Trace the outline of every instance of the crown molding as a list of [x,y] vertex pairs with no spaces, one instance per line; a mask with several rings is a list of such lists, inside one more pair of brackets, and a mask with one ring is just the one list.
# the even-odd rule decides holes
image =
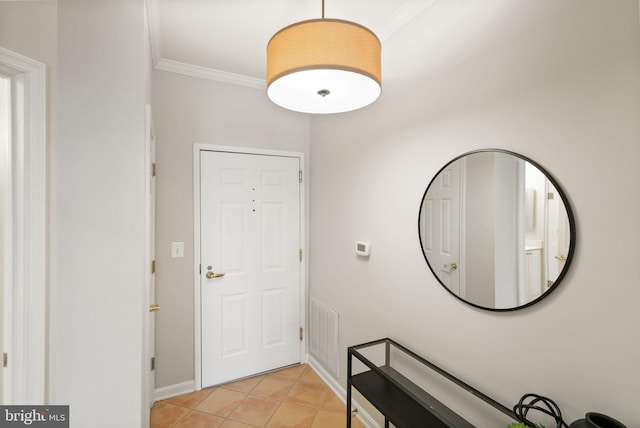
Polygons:
[[429,7],[436,1],[434,0],[407,0],[404,4],[393,13],[379,26],[374,30],[381,42],[385,41]]
[[161,37],[161,29],[159,15],[159,5],[158,0],[145,0],[145,10],[149,35],[150,47],[154,66],[156,66],[162,58]]
[[162,58],[154,67],[158,70],[195,77],[248,87],[262,90],[266,89],[266,80],[228,72],[166,59]]
[[[162,57],[160,13],[159,8],[159,0],[145,0],[150,37],[152,56],[155,69],[178,74],[263,90],[266,89],[266,80],[248,76],[181,62],[168,59]],[[381,42],[385,41],[433,4],[436,0],[406,0],[403,5],[393,13],[378,27],[374,31]]]

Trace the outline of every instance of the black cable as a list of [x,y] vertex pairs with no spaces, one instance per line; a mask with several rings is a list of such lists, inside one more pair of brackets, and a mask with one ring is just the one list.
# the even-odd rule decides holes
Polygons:
[[[554,401],[546,397],[535,394],[528,393],[528,394],[523,395],[519,402],[514,406],[513,410],[519,421],[524,423],[530,427],[537,427],[538,425],[532,422],[527,419],[527,413],[531,410],[535,410],[553,417],[556,423],[556,428],[568,428],[568,426],[563,420],[560,409]],[[537,405],[539,403],[543,404],[545,407]],[[531,401],[525,403],[526,399]]]

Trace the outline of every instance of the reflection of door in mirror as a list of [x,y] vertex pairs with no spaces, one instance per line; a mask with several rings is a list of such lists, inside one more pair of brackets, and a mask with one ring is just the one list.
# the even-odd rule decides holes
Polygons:
[[444,166],[433,178],[424,194],[419,219],[419,232],[422,249],[430,269],[447,290],[468,303],[481,308],[500,311],[517,309],[538,301],[557,285],[572,258],[575,246],[575,228],[571,211],[562,191],[541,167],[524,157],[497,149],[476,151],[460,156]]
[[423,200],[422,207],[420,230],[422,241],[424,251],[432,262],[432,268],[435,274],[449,290],[459,296],[464,297],[464,286],[461,290],[461,273],[465,268],[464,263],[460,259],[461,191],[460,162],[453,162],[443,170],[432,184],[428,197]]
[[547,180],[546,219],[546,243],[545,247],[546,253],[546,269],[547,275],[546,288],[551,287],[564,268],[569,251],[570,243],[569,222],[566,209],[560,195],[551,182]]

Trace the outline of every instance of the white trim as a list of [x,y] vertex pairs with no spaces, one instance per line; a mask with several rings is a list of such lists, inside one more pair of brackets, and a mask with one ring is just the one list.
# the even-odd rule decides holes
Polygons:
[[[311,355],[309,355],[308,364],[340,399],[346,406],[346,391],[342,386],[334,377],[330,375],[324,367]],[[356,416],[364,425],[370,428],[380,428],[380,426],[363,408],[352,396],[353,407],[351,405],[351,410],[357,410]]]
[[[200,166],[199,157],[201,151],[212,151],[236,153],[292,157],[298,158],[303,177],[303,183],[306,178],[304,153],[264,149],[204,144],[194,144],[193,153],[193,176],[194,228],[194,264],[193,268],[194,276],[194,360],[195,390],[202,390],[201,365],[201,321],[200,280],[199,270],[200,266]],[[300,296],[300,320],[304,333],[300,348],[300,363],[307,361],[307,339],[308,335],[306,307],[307,297],[306,267],[308,250],[306,240],[306,224],[305,185],[301,185],[299,189],[300,193],[300,244],[303,251],[303,259],[300,266],[300,279],[301,283]]]
[[385,41],[415,18],[425,10],[435,3],[435,0],[407,0],[404,4],[395,11],[380,25],[374,31],[381,42]]
[[[13,248],[12,237],[13,233],[12,220],[13,213],[11,200],[12,200],[11,190],[13,186],[11,166],[11,99],[11,81],[0,73],[0,83],[3,87],[2,91],[8,99],[1,98],[0,101],[4,104],[2,109],[6,114],[1,118],[3,135],[0,136],[0,179],[3,190],[0,196],[0,210],[2,210],[1,236],[0,243],[2,247],[2,264],[0,292],[2,296],[2,333],[0,333],[2,341],[0,347],[2,352],[11,354],[12,332],[11,324],[12,316],[12,289],[9,285],[13,283],[12,278],[12,258]],[[2,380],[0,396],[2,403],[11,402],[10,392],[11,374],[9,370],[0,367],[2,374]]]
[[22,214],[13,218],[14,244],[22,243],[21,252],[14,252],[12,333],[14,345],[9,356],[12,375],[11,397],[12,403],[27,404],[45,404],[46,302],[46,161],[46,65],[0,47],[0,65],[16,74],[11,79],[21,79],[24,83],[24,129],[22,141],[12,141],[14,190],[12,211]]
[[158,70],[169,72],[221,82],[263,90],[266,90],[266,80],[258,78],[232,73],[191,64],[184,63],[163,58],[161,58],[154,67]]
[[165,387],[155,389],[154,397],[156,402],[161,400],[190,393],[195,391],[195,381],[188,381],[178,384],[172,385]]
[[[460,174],[459,178],[460,188],[459,198],[460,220],[460,227],[459,244],[461,249],[466,248],[466,223],[467,225],[465,201],[467,200],[466,196],[467,164],[466,157],[462,157],[460,161]],[[467,291],[466,286],[466,258],[465,251],[459,251],[459,268],[460,275],[459,280],[460,284],[459,291],[459,296],[466,300]]]
[[201,354],[202,350],[201,337],[201,320],[200,277],[201,268],[200,265],[200,175],[200,166],[199,157],[201,149],[198,144],[195,144],[193,154],[193,175],[194,233],[194,256],[193,260],[194,264],[193,268],[194,276],[194,377],[195,379],[194,384],[195,390],[202,390],[202,380],[201,371],[202,367]]
[[[168,59],[162,57],[161,24],[158,0],[147,0],[147,16],[149,27],[152,56],[155,69],[178,74],[258,89],[262,90],[266,89],[266,80],[244,75]],[[434,4],[435,0],[407,0],[397,9],[378,27],[374,31],[381,42],[385,41],[410,22],[425,10]]]
[[[155,152],[155,146],[151,104],[145,104],[145,111],[145,195],[144,199],[145,211],[145,248],[144,303],[146,309],[153,303],[152,299],[153,275],[150,268],[155,255],[154,244],[155,225],[154,220],[155,212],[153,188],[153,167]],[[142,393],[144,406],[143,426],[148,426],[150,418],[150,407],[155,401],[155,373],[151,366],[151,358],[155,356],[155,330],[154,326],[155,316],[147,310],[143,310],[144,322],[144,338],[142,366],[145,380]]]
[[159,16],[159,0],[145,0],[146,5],[145,9],[149,32],[150,47],[154,66],[157,66],[162,58],[161,31],[161,26]]

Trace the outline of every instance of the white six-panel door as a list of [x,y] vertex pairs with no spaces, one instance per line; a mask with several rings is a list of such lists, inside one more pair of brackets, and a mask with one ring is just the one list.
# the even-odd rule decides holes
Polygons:
[[557,279],[564,268],[569,251],[570,243],[570,232],[567,211],[560,194],[550,181],[547,180],[546,184],[547,188],[546,213],[546,248],[547,252],[546,256],[547,260],[547,288],[551,286]]
[[299,362],[301,345],[299,331],[301,325],[300,198],[299,182],[300,158],[293,157],[208,151],[200,151],[200,234],[201,370],[201,387],[210,386]]
[[453,162],[436,177],[429,190],[429,197],[423,201],[421,216],[420,214],[422,243],[425,252],[428,256],[435,274],[450,291],[459,296],[464,297],[461,294],[460,273],[462,269],[460,255],[460,162]]

